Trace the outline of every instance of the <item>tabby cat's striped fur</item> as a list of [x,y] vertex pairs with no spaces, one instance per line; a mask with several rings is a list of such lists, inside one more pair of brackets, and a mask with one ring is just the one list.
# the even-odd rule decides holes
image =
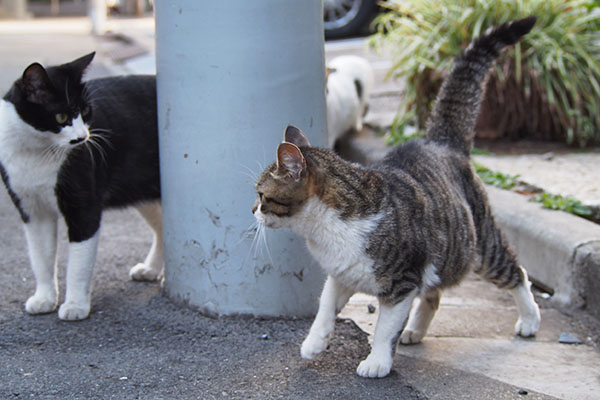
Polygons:
[[[312,147],[304,134],[296,128],[288,127],[284,142],[278,147],[277,161],[263,172],[256,185],[258,197],[254,210],[258,222],[272,228],[287,227],[306,237],[309,249],[328,274],[317,316],[301,349],[303,357],[311,359],[327,347],[327,336],[332,332],[336,315],[354,292],[361,291],[376,295],[380,302],[380,312],[371,353],[358,367],[357,374],[367,377],[382,377],[390,372],[395,344],[399,336],[403,344],[418,343],[424,335],[439,304],[441,289],[457,284],[471,269],[500,287],[511,289],[520,314],[515,333],[525,336],[535,335],[539,325],[539,310],[532,296],[526,272],[519,264],[494,222],[483,186],[473,170],[469,157],[472,144],[472,134],[482,96],[482,89],[491,66],[502,48],[515,43],[533,27],[535,16],[493,28],[474,42],[456,59],[454,67],[444,83],[434,108],[425,139],[415,140],[393,149],[383,161],[370,167],[364,167],[344,161],[330,150]],[[415,297],[415,302],[410,318],[406,321]]]

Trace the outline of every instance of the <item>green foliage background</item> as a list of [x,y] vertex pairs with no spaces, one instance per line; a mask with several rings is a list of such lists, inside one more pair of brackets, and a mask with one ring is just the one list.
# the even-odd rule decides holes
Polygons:
[[[516,79],[521,96],[532,97],[532,91],[541,91],[538,96],[545,105],[537,107],[545,114],[538,116],[542,122],[549,118],[558,126],[567,142],[583,145],[600,141],[600,1],[562,0],[400,0],[386,4],[390,11],[380,15],[375,22],[376,32],[370,39],[370,45],[377,49],[392,49],[394,63],[387,76],[406,79],[406,87],[401,107],[391,135],[393,141],[402,141],[404,128],[408,125],[424,127],[423,109],[430,107],[432,98],[422,98],[428,84],[434,86],[451,67],[453,58],[474,38],[482,34],[488,27],[535,14],[539,19],[534,29],[515,46],[507,51],[506,57],[512,63],[510,76],[506,76],[506,69],[496,67],[497,78],[501,82],[507,79]],[[525,118],[536,118],[527,109]]]

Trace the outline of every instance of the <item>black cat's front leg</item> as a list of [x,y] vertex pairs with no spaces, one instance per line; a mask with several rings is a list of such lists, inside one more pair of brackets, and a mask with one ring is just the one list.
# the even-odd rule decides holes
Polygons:
[[[95,210],[91,207],[74,207],[70,208],[63,205],[62,209],[68,230],[69,241],[65,301],[59,308],[58,315],[60,319],[69,321],[82,320],[89,316],[91,301],[91,283],[93,269],[96,259],[100,231],[101,209]],[[88,204],[92,204],[91,200]]]
[[29,298],[25,305],[26,312],[30,314],[39,314],[53,312],[58,304],[57,273],[57,215],[52,214],[41,216],[31,216],[31,219],[24,225],[30,262],[35,277],[36,287],[34,295]]
[[417,289],[414,289],[400,302],[396,304],[387,304],[380,300],[379,310],[379,315],[374,336],[372,348],[368,357],[360,363],[357,369],[357,374],[362,377],[375,378],[379,378],[387,376],[391,370],[397,341],[407,319],[414,299],[417,293]]
[[68,261],[67,268],[65,301],[59,308],[58,315],[60,319],[71,321],[86,319],[89,315],[91,304],[91,284],[93,268],[95,263],[99,238],[99,229],[92,237],[81,242],[70,242],[68,252]]

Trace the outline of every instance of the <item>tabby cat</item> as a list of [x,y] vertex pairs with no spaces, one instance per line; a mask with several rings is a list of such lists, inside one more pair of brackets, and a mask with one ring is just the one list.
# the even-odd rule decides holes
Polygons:
[[526,337],[536,334],[540,320],[539,309],[532,295],[526,271],[522,268],[494,222],[484,187],[474,171],[469,156],[473,140],[473,131],[489,70],[502,48],[515,43],[534,26],[536,18],[530,17],[493,28],[472,42],[456,60],[453,68],[443,84],[430,119],[425,139],[416,139],[393,149],[380,163],[365,167],[345,161],[330,150],[312,147],[304,133],[291,126],[286,129],[283,142],[277,147],[277,160],[262,173],[256,184],[257,198],[253,211],[258,223],[271,228],[289,228],[306,238],[309,250],[328,274],[322,294],[317,315],[301,348],[302,357],[312,359],[325,349],[337,315],[354,292],[365,292],[379,297],[380,311],[371,352],[358,366],[357,373],[363,377],[384,377],[390,373],[397,338],[403,345],[421,342],[439,305],[441,290],[457,284],[471,269],[499,287],[510,290],[516,302],[519,315],[515,328],[516,334]]
[[154,242],[146,260],[130,269],[130,277],[139,280],[154,280],[160,277],[163,267],[156,99],[155,76],[129,76],[104,78],[82,82],[82,76],[94,57],[92,53],[66,64],[45,68],[37,62],[29,65],[0,102],[0,174],[24,224],[30,261],[36,280],[35,293],[26,301],[25,308],[30,315],[53,312],[58,304],[57,265],[57,226],[59,215],[63,216],[67,226],[69,242],[65,300],[58,310],[59,319],[78,320],[88,317],[90,310],[91,281],[96,255],[103,209],[134,205],[154,230]]

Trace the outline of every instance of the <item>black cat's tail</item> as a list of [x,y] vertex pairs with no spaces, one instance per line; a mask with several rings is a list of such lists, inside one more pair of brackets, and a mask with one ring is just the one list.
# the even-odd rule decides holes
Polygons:
[[519,39],[530,31],[536,22],[536,16],[531,16],[524,19],[513,21],[490,29],[482,36],[474,40],[470,44],[456,60],[450,73],[443,82],[428,123],[426,137],[434,141],[446,143],[468,156],[472,148],[475,124],[477,119],[489,70],[503,48],[516,43]]

